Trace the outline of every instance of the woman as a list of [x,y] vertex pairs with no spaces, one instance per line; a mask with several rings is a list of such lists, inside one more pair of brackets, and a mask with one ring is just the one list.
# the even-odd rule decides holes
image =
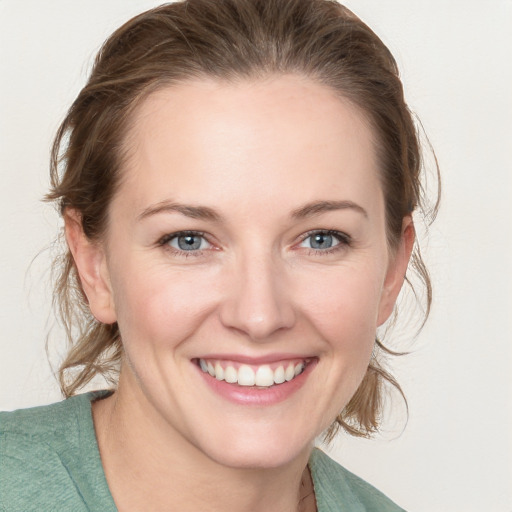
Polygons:
[[[399,386],[378,362],[383,349],[375,332],[391,315],[414,248],[413,212],[420,204],[420,155],[416,131],[404,99],[394,59],[376,35],[346,8],[325,0],[194,0],[166,5],[138,16],[116,31],[103,46],[89,79],[60,127],[53,149],[51,200],[56,200],[64,219],[68,248],[56,290],[72,346],[60,372],[63,393],[69,398],[99,372],[115,380],[115,390],[78,395],[51,406],[1,415],[2,461],[1,506],[8,510],[206,510],[261,511],[402,510],[372,487],[346,471],[313,446],[314,439],[323,433],[330,440],[340,427],[355,435],[369,435],[378,429],[383,382]],[[414,260],[429,287],[425,271],[417,252]]]

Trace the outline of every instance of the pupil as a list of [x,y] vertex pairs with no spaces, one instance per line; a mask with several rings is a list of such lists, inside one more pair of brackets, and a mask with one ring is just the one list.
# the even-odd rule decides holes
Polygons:
[[201,242],[200,238],[194,235],[186,235],[178,238],[178,245],[180,249],[184,250],[188,250],[199,249]]
[[318,249],[330,248],[332,245],[332,236],[327,234],[320,234],[322,233],[314,235],[312,245],[313,248]]

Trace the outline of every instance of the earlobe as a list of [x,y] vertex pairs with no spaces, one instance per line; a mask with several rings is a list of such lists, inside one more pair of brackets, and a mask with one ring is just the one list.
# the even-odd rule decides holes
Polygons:
[[79,212],[73,209],[67,208],[64,214],[66,240],[74,261],[83,291],[85,294],[92,314],[100,323],[111,324],[117,321],[105,254],[101,245],[93,242],[84,234]]
[[403,219],[401,239],[395,253],[390,261],[385,280],[381,297],[377,322],[378,326],[382,325],[389,317],[391,314],[400,291],[404,282],[407,269],[414,245],[415,239],[415,231],[412,217],[408,216]]

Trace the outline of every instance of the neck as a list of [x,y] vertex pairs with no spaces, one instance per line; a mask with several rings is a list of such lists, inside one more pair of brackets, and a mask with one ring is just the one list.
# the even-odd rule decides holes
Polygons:
[[141,393],[139,397],[125,396],[121,380],[118,391],[111,396],[93,404],[93,414],[100,452],[108,484],[119,512],[128,512],[132,510],[179,510],[184,512],[229,510],[234,511],[296,512],[300,510],[315,510],[313,488],[307,465],[311,447],[306,448],[297,458],[285,465],[273,468],[237,468],[227,467],[213,460],[187,441],[156,415]]

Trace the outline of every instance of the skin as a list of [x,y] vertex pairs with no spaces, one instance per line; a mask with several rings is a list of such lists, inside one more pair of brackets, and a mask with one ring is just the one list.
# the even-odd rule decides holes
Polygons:
[[[355,392],[367,369],[377,328],[389,317],[401,287],[415,236],[411,220],[405,217],[401,241],[392,251],[386,241],[384,206],[373,134],[363,115],[330,89],[297,75],[228,84],[203,79],[154,92],[138,108],[125,144],[128,152],[121,185],[110,207],[108,227],[104,239],[97,244],[84,237],[76,211],[66,213],[67,236],[92,313],[100,322],[119,324],[125,350],[117,392],[113,396],[94,404],[93,411],[100,452],[110,488],[119,510],[169,510],[211,510],[296,511],[300,484],[315,437],[326,429]],[[312,358],[315,363],[302,387],[280,403],[259,406],[236,404],[213,392],[198,369],[195,358],[217,354],[236,354],[254,359],[280,353]],[[184,230],[203,232],[202,249],[192,254],[176,249],[176,240],[163,244],[164,236]],[[311,230],[342,232],[332,249],[312,250]],[[168,206],[176,203],[212,209],[218,218],[193,218]],[[316,212],[303,206],[317,203]]]

